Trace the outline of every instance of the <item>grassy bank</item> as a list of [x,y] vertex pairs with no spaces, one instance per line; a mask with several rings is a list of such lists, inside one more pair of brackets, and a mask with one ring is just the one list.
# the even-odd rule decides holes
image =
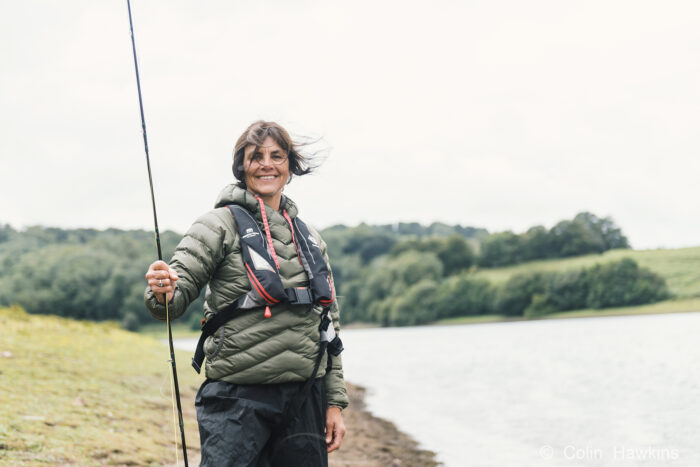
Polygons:
[[[636,306],[601,309],[586,309],[548,314],[536,319],[553,319],[608,316],[616,316],[671,313],[688,312],[700,311],[700,298],[688,298],[684,299],[669,300],[652,304]],[[470,324],[490,322],[519,321],[528,319],[521,317],[508,317],[500,315],[482,315],[480,316],[466,316],[440,320],[432,324],[437,325]]]
[[[75,321],[52,316],[28,315],[18,308],[0,308],[0,464],[35,465],[73,464],[80,465],[118,464],[123,465],[162,465],[175,463],[174,431],[170,393],[168,350],[159,341],[120,330],[117,325]],[[202,378],[188,367],[190,354],[178,352],[179,376],[189,454],[196,457],[199,444],[193,404],[196,391]]]
[[[155,339],[119,329],[116,324],[99,324],[41,315],[30,315],[18,308],[0,308],[0,465],[176,465],[175,435],[179,437],[179,428],[173,426],[167,347],[158,341],[165,336],[163,325],[153,331]],[[388,422],[373,416],[364,410],[363,389],[347,384],[352,405],[342,413],[348,432],[341,449],[329,455],[330,466],[363,465],[377,467],[389,465],[414,466],[436,466],[433,453],[419,449],[417,443]],[[202,380],[189,366],[190,352],[177,352],[177,362],[190,464],[199,465],[199,442],[193,397]],[[182,456],[178,449],[177,454],[182,466]]]
[[[152,324],[143,325],[138,329],[138,333],[144,335],[158,339],[167,338],[167,328],[165,323],[154,320]],[[189,325],[180,322],[176,320],[171,325],[173,339],[182,338],[200,337],[201,331],[192,329]]]

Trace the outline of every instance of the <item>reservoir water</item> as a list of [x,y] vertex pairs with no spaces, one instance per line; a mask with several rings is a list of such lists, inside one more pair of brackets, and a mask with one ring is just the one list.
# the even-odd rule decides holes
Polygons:
[[[546,320],[466,325],[346,330],[341,332],[345,347],[343,358],[346,380],[368,388],[366,402],[371,413],[390,420],[420,442],[422,447],[433,450],[447,466],[521,467],[526,466],[649,466],[696,467],[700,464],[700,312],[659,315]],[[193,349],[195,341],[180,340],[177,347]]]

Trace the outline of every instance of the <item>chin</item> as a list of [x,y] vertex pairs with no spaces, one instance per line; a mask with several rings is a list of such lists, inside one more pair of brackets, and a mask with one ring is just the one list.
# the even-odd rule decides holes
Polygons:
[[282,192],[282,188],[276,188],[272,189],[267,187],[263,188],[252,186],[249,185],[249,190],[262,197],[266,197],[273,196],[277,194]]

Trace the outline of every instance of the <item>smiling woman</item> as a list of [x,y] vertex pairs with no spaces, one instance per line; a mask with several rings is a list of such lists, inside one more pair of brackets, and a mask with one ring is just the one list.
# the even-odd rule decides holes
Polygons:
[[[295,144],[286,130],[275,122],[257,121],[250,125],[237,141],[234,150],[233,174],[238,181],[238,186],[259,194],[269,206],[278,209],[282,191],[285,184],[289,183],[293,175],[305,175],[312,171],[307,159],[299,150],[299,144]],[[267,203],[266,196],[276,204]]]
[[145,303],[155,318],[164,319],[166,296],[171,317],[181,316],[205,286],[204,326],[193,364],[198,373],[206,357],[205,371],[207,378],[200,388],[195,402],[202,446],[202,465],[302,465],[327,466],[327,453],[339,448],[345,433],[341,410],[349,404],[342,370],[339,313],[325,243],[318,233],[298,218],[296,205],[282,193],[293,176],[311,173],[309,162],[284,128],[273,122],[258,121],[249,126],[236,142],[232,169],[237,183],[226,186],[219,196],[214,209],[199,218],[180,242],[169,265],[161,261],[153,263],[146,275],[149,285],[145,294]]

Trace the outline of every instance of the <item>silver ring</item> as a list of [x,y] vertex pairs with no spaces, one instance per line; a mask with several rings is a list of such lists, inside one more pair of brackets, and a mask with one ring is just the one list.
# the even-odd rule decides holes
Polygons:
[[162,288],[164,286],[162,280],[159,280],[158,285],[158,286]]

